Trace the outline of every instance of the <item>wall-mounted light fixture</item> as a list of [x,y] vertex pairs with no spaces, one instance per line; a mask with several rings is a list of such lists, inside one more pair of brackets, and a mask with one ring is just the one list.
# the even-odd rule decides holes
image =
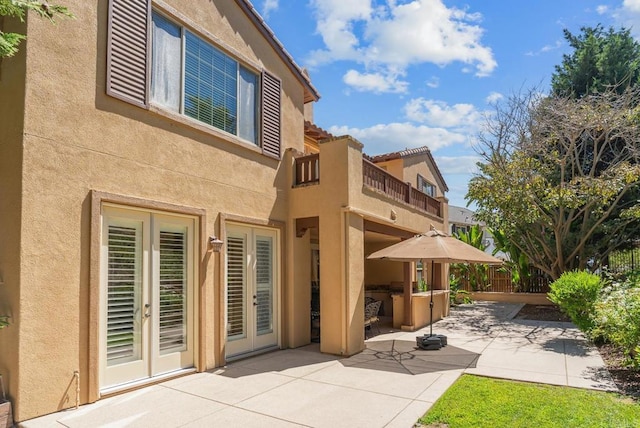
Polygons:
[[209,237],[209,245],[211,246],[211,250],[214,252],[220,252],[224,242],[216,237],[215,235]]

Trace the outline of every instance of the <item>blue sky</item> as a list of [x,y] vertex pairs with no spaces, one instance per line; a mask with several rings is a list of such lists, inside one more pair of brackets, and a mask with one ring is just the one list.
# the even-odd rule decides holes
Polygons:
[[581,27],[598,25],[631,28],[637,38],[640,34],[640,0],[595,1],[589,0],[486,0],[482,1],[434,0],[253,0],[254,5],[299,65],[307,68],[322,98],[315,106],[315,123],[336,135],[351,135],[365,145],[364,152],[373,155],[426,145],[430,147],[450,189],[447,194],[451,205],[466,206],[465,195],[478,158],[473,148],[475,139],[494,103],[518,91],[536,86],[543,91],[547,91],[554,68],[570,50],[563,36],[563,28],[577,35]]

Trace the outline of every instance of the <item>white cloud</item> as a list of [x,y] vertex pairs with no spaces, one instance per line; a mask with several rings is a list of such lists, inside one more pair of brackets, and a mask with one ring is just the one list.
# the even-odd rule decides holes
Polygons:
[[483,113],[479,111],[471,104],[462,104],[449,105],[444,101],[429,100],[422,98],[416,98],[407,102],[404,108],[407,118],[415,122],[423,123],[427,125],[453,129],[470,133],[476,132],[483,121]]
[[432,76],[426,83],[427,86],[431,88],[438,88],[440,85],[440,81],[438,77],[436,76]]
[[563,42],[562,40],[556,40],[556,42],[552,44],[546,45],[544,46],[536,52],[530,51],[525,53],[526,56],[537,56],[543,53],[544,53],[558,49],[562,46]]
[[349,70],[343,77],[343,81],[348,85],[354,89],[361,92],[365,91],[369,91],[377,93],[407,93],[408,82],[399,80],[399,76],[394,76],[389,74],[373,73],[361,73],[355,70]]
[[500,93],[496,92],[491,92],[485,99],[486,103],[489,104],[494,104],[504,98],[504,95]]
[[335,126],[328,129],[333,135],[350,135],[365,144],[364,150],[366,154],[373,155],[418,147],[427,146],[433,151],[456,144],[466,143],[468,138],[465,134],[451,131],[443,128],[425,126],[408,123],[391,123],[389,124],[380,124],[365,128],[352,128],[345,126]]
[[264,0],[263,5],[262,12],[262,16],[266,19],[268,19],[270,13],[273,11],[277,10],[279,6],[279,0]]
[[607,13],[609,11],[609,7],[606,5],[600,5],[596,7],[596,11],[599,15],[603,15]]
[[435,159],[438,166],[443,174],[474,174],[478,172],[477,163],[481,161],[480,156],[436,156]]
[[623,8],[630,12],[635,13],[640,13],[640,0],[624,0],[623,3]]
[[619,25],[630,29],[633,36],[638,40],[640,40],[640,0],[624,0],[621,7],[611,10],[611,16],[616,20]]
[[400,4],[393,0],[387,0],[383,6],[373,7],[371,0],[312,0],[317,22],[316,30],[323,38],[325,48],[312,53],[307,62],[308,66],[313,67],[339,60],[352,61],[362,65],[365,70],[361,75],[372,74],[373,69],[376,74],[385,76],[385,81],[403,74],[409,66],[424,63],[433,63],[443,67],[455,62],[461,62],[478,76],[489,76],[497,66],[492,50],[480,42],[485,30],[478,24],[482,16],[452,7],[448,9],[441,0],[414,0]]

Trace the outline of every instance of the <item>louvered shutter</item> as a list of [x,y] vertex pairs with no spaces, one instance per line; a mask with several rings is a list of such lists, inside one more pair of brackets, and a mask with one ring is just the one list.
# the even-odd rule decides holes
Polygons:
[[281,136],[281,83],[280,79],[264,70],[262,73],[262,94],[261,98],[262,102],[262,149],[264,154],[280,158]]
[[258,236],[256,239],[256,294],[257,298],[256,319],[256,329],[258,335],[267,334],[272,332],[273,328],[272,324],[273,316],[272,310],[273,306],[273,271],[272,248],[273,246],[272,239],[268,237]]
[[109,16],[107,50],[107,75],[106,90],[107,94],[142,107],[147,107],[148,76],[148,41],[150,13],[150,0],[110,0],[109,5]]
[[245,301],[246,279],[246,239],[239,237],[233,237],[229,236],[227,240],[227,332],[228,340],[236,339],[246,337],[246,322]]
[[186,232],[160,231],[159,273],[160,277],[159,284],[160,303],[159,314],[159,346],[161,354],[185,350],[187,343],[187,304],[187,267]]
[[108,265],[107,288],[107,364],[111,365],[141,359],[140,327],[141,275],[141,246],[142,224],[130,227],[109,225],[108,230]]

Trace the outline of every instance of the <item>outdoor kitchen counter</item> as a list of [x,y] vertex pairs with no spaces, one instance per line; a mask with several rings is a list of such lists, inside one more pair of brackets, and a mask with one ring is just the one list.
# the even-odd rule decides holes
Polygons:
[[[393,328],[400,328],[411,331],[422,328],[430,323],[430,316],[429,303],[431,299],[431,292],[421,292],[412,294],[412,326],[404,326],[404,294],[396,294],[392,295],[393,303]],[[449,290],[433,290],[433,297],[434,304],[433,309],[433,322],[437,321],[449,315]]]

